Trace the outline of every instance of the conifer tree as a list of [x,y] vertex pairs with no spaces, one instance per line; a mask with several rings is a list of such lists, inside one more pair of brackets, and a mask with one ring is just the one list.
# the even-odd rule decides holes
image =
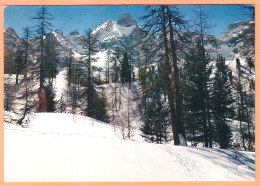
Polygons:
[[[95,89],[97,89],[96,85],[98,82],[94,76],[94,70],[98,70],[98,68],[95,68],[93,64],[96,60],[94,56],[98,52],[97,49],[97,42],[93,35],[91,30],[90,29],[86,32],[86,36],[83,38],[82,43],[86,53],[85,63],[80,63],[85,65],[85,72],[82,71],[82,75],[85,81],[84,80],[85,89],[84,89],[82,94],[83,98],[87,104],[86,107],[85,111],[87,115],[87,116],[95,118],[104,121],[108,121],[106,110],[106,99],[102,89],[102,93],[99,92]],[[84,69],[82,66],[81,69]],[[101,68],[100,71],[102,70]]]
[[24,33],[23,40],[24,56],[24,66],[25,70],[24,75],[26,79],[27,76],[27,72],[31,70],[32,66],[34,66],[31,59],[30,58],[31,45],[30,45],[29,41],[31,38],[31,30],[27,27],[23,29],[23,35]]
[[245,135],[245,131],[243,122],[246,120],[245,117],[245,112],[244,97],[244,93],[242,85],[242,72],[240,60],[237,57],[236,62],[236,67],[238,76],[238,80],[236,88],[237,90],[238,95],[237,99],[238,111],[238,118],[240,127],[240,131],[242,139],[242,145],[245,151],[247,148],[246,149]]
[[110,54],[111,56],[111,51],[109,47],[107,53],[106,69],[106,82],[107,84],[110,83],[110,69],[111,58]]
[[73,54],[72,50],[69,50],[65,58],[65,65],[67,68],[67,76],[68,82],[68,86],[69,88],[72,81],[72,68],[73,58]]
[[66,105],[65,101],[63,97],[63,94],[60,99],[57,101],[56,108],[55,110],[57,111],[55,112],[64,113],[66,112]]
[[[207,59],[205,47],[205,40],[204,34],[210,29],[209,20],[210,16],[208,12],[204,9],[203,10],[203,6],[199,5],[197,11],[195,11],[195,26],[199,31],[200,37],[199,35],[201,45],[203,49],[201,54],[201,60],[204,61],[205,65],[207,65]],[[208,145],[206,141],[205,142],[205,146],[208,147],[212,148],[213,136],[213,129],[211,121],[211,115],[210,111],[211,109],[209,85],[208,84],[210,83],[204,83],[204,86],[206,103],[205,108],[206,106],[206,122],[208,127],[207,131],[208,129]],[[207,79],[207,77],[205,76],[207,73],[208,72],[204,72],[204,79]]]
[[[169,26],[171,30],[171,28],[175,22],[173,22],[178,16],[178,23],[182,19],[176,11],[174,13],[170,13],[169,7],[164,5],[159,6],[148,6],[147,10],[147,14],[141,18],[145,21],[144,28],[151,32],[154,35],[160,36],[161,38],[160,43],[161,41],[160,47],[161,45],[160,51],[164,53],[163,59],[161,62],[165,64],[166,77],[167,97],[169,102],[170,110],[171,123],[174,139],[174,144],[177,145],[181,144],[186,144],[184,127],[182,123],[181,100],[180,95],[180,91],[178,88],[179,84],[177,75],[176,60],[178,60],[174,57],[176,53],[175,47],[171,47],[174,45],[173,32],[170,33],[171,48],[169,48],[168,41],[169,39],[167,35],[167,29]],[[175,64],[171,65],[170,56],[171,56]]]
[[120,49],[117,47],[113,53],[112,60],[112,71],[111,75],[112,77],[112,81],[114,84],[114,88],[113,95],[114,93],[113,108],[113,119],[111,120],[114,120],[115,112],[119,111],[118,110],[117,89],[117,83],[119,83],[119,76],[120,70],[119,65],[121,62],[121,58]]
[[51,82],[50,84],[48,84],[45,88],[46,103],[47,105],[46,112],[55,112],[56,109],[56,105],[57,101],[55,101],[55,91],[53,86]]
[[[185,27],[186,22],[184,20],[181,15],[181,14],[176,6],[166,6],[166,10],[168,22],[169,31],[170,35],[170,53],[172,64],[172,70],[171,74],[173,83],[172,87],[174,92],[173,91],[173,96],[175,104],[176,116],[176,122],[178,133],[178,135],[181,135],[183,139],[184,138],[186,144],[186,140],[185,129],[183,124],[182,107],[182,99],[180,87],[179,72],[178,62],[177,57],[177,48],[176,43],[177,43],[174,38],[174,31],[176,35],[180,36],[180,35],[177,30],[177,28],[181,28]],[[174,23],[174,28],[173,26]]]
[[244,76],[245,72],[246,69],[241,67],[241,64],[239,59],[237,57],[236,61],[238,78],[236,82],[235,86],[237,93],[237,99],[236,106],[237,118],[239,122],[240,132],[242,139],[242,146],[244,150],[246,150],[253,151],[254,149],[254,99],[254,91],[252,88],[250,92],[250,82],[248,87],[248,82]]
[[33,79],[33,76],[28,76],[30,77],[24,77],[22,81],[19,84],[19,86],[17,86],[18,90],[16,93],[17,93],[17,97],[16,98],[19,103],[19,105],[17,105],[18,111],[15,111],[15,112],[19,117],[18,121],[17,119],[17,124],[21,125],[24,123],[24,119],[26,119],[25,125],[26,123],[27,125],[30,118],[28,117],[33,114],[33,110],[35,110],[35,95],[37,95],[35,90],[34,89],[35,83]]
[[160,70],[162,69],[158,68],[158,71],[160,74],[155,73],[155,68],[151,68],[148,73],[146,85],[146,89],[144,90],[146,93],[145,101],[146,101],[145,109],[143,125],[142,124],[141,129],[142,133],[141,136],[145,138],[145,140],[150,142],[153,143],[162,143],[167,141],[167,133],[168,123],[167,119],[168,113],[167,107],[165,107],[165,102],[163,102],[162,95],[164,87],[163,70],[161,73]]
[[22,55],[23,55],[22,52],[21,44],[18,44],[18,49],[17,49],[14,62],[15,62],[16,76],[16,85],[18,85],[19,79],[19,75],[21,75],[21,72],[24,65]]
[[39,67],[38,76],[40,85],[39,88],[40,92],[44,87],[44,83],[45,79],[44,74],[44,62],[45,64],[44,57],[44,52],[45,54],[44,46],[44,39],[46,35],[47,37],[48,32],[51,28],[53,26],[51,23],[51,21],[55,18],[53,18],[52,14],[49,13],[47,8],[45,6],[41,6],[41,7],[38,11],[36,16],[32,18],[32,19],[37,21],[36,28],[36,32],[38,35],[40,40],[39,43],[39,51],[40,53],[38,59]]
[[94,107],[93,117],[104,122],[108,122],[109,120],[109,118],[107,114],[106,107],[106,98],[104,93],[104,89],[102,88],[101,88],[101,93],[98,93],[95,91],[93,99],[93,103]]
[[129,61],[127,52],[125,52],[123,56],[123,59],[121,65],[121,81],[122,85],[124,83],[129,83],[130,86],[131,80],[131,70],[130,61]]
[[58,43],[54,35],[51,33],[52,34],[48,34],[45,40],[46,40],[44,44],[44,51],[45,49],[44,58],[45,63],[44,66],[44,77],[48,78],[48,82],[46,83],[50,84],[53,83],[53,79],[54,79],[57,73],[57,68],[59,63],[58,54],[59,56],[57,49],[59,44]]
[[213,108],[214,122],[216,130],[217,135],[216,142],[218,142],[221,148],[227,149],[231,143],[231,138],[232,136],[228,120],[228,118],[231,118],[233,114],[232,105],[233,101],[231,91],[231,84],[229,78],[229,70],[227,66],[225,64],[225,60],[220,54],[217,58],[216,65],[216,71],[213,84],[213,104],[212,102]]
[[[81,95],[80,97],[81,92],[79,89],[80,77],[78,76],[80,76],[79,72],[81,72],[81,66],[78,64],[83,62],[76,59],[75,58],[73,52],[70,50],[69,50],[64,60],[65,60],[65,65],[67,68],[67,78],[68,82],[67,87],[67,91],[66,100],[70,103],[67,103],[71,106],[72,110],[78,107],[79,106],[78,102],[79,102]],[[77,88],[78,86],[78,90]]]
[[[23,35],[24,33],[22,40],[20,41],[18,50],[20,54],[19,53],[19,58],[20,62],[17,73],[23,75],[23,78],[18,82],[17,80],[16,83],[17,83],[13,90],[14,92],[13,97],[7,98],[11,101],[14,101],[15,107],[13,108],[14,114],[15,112],[17,116],[17,120],[13,119],[20,125],[25,124],[29,121],[30,117],[32,114],[36,109],[35,100],[37,95],[37,91],[35,89],[35,83],[34,79],[35,77],[33,72],[34,66],[31,56],[31,47],[29,43],[29,41],[31,37],[31,32],[29,28],[28,27],[24,29],[23,30]],[[13,100],[9,98],[14,98]]]
[[95,58],[93,57],[97,52],[96,46],[96,42],[95,38],[94,38],[91,30],[90,29],[86,32],[86,36],[83,38],[82,43],[86,53],[86,71],[85,75],[86,81],[85,89],[83,95],[84,96],[85,96],[87,100],[87,106],[86,110],[87,116],[92,117],[94,114],[94,109],[93,100],[95,92],[94,88],[93,71],[92,73],[93,68],[92,67],[92,63],[95,62]]
[[210,80],[210,75],[213,68],[209,65],[210,59],[208,55],[204,56],[204,52],[205,54],[204,48],[199,40],[197,44],[196,48],[191,50],[190,54],[186,56],[184,65],[185,73],[185,80],[183,89],[185,114],[185,122],[187,126],[187,131],[188,139],[192,141],[195,145],[200,142],[204,142],[205,147],[208,147],[208,133],[209,127],[207,123],[207,116],[206,112],[207,108],[207,102],[209,98],[207,95],[208,91],[208,88]]

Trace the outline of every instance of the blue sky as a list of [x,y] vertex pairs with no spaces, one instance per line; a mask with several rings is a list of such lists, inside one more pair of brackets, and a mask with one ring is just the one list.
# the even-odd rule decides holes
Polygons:
[[[82,34],[89,28],[94,29],[97,25],[101,23],[107,19],[116,20],[124,13],[130,13],[134,19],[138,21],[139,19],[145,12],[144,6],[128,6],[117,5],[113,6],[46,6],[55,19],[52,23],[54,24],[53,30],[60,29],[64,32],[65,35],[69,34],[72,30],[76,29]],[[246,16],[238,5],[204,5],[203,8],[210,13],[210,24],[215,26],[209,30],[210,33],[218,36],[226,30],[229,24],[239,21],[250,19],[247,14]],[[15,29],[20,36],[22,33],[22,29],[28,26],[33,27],[36,23],[30,18],[35,16],[39,6],[9,6],[4,9],[4,27],[11,27]],[[198,6],[195,5],[178,5],[179,10],[183,13],[188,20],[192,19],[194,16],[193,10]],[[140,21],[139,23],[140,27],[142,24]]]

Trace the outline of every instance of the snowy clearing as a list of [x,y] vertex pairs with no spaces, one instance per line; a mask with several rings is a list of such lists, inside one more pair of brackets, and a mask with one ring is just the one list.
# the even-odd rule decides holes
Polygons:
[[235,152],[231,150],[227,150],[200,148],[180,146],[174,146],[170,144],[161,145],[129,140],[122,140],[119,129],[114,130],[112,126],[94,119],[78,115],[50,113],[42,113],[34,115],[36,116],[31,120],[29,128],[22,128],[18,126],[5,123],[4,128],[4,182],[39,182],[48,182],[63,181],[67,182],[76,181],[205,181],[223,181],[234,180],[238,181],[247,180],[255,180],[255,153],[239,151],[238,158],[235,158]]

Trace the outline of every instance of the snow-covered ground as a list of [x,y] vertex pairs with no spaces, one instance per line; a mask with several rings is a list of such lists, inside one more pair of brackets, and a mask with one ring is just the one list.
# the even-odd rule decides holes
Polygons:
[[121,134],[119,129],[114,130],[112,126],[94,119],[78,115],[55,113],[37,113],[29,124],[29,128],[24,128],[11,124],[4,123],[4,182],[22,182],[39,181],[46,182],[63,181],[67,182],[74,181],[193,181],[202,180],[213,181],[221,180],[225,181],[230,180],[255,180],[255,153],[239,151],[238,158],[235,158],[235,152],[231,150],[226,150],[177,146],[170,144],[151,144],[136,140],[122,140]]

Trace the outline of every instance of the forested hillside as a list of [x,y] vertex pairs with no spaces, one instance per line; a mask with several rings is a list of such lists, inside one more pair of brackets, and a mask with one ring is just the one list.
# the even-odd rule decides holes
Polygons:
[[142,26],[128,14],[122,15],[117,21],[107,20],[99,25],[93,30],[88,29],[83,36],[75,29],[68,35],[64,35],[62,30],[53,30],[52,22],[54,18],[45,6],[41,7],[32,19],[35,24],[34,28],[24,27],[24,34],[20,37],[13,28],[5,28],[4,33],[5,40],[4,61],[4,95],[5,123],[11,123],[30,128],[30,121],[36,113],[65,113],[86,116],[108,123],[114,128],[120,130],[122,139],[141,139],[153,144],[172,143],[176,145],[182,145],[255,151],[255,60],[255,31],[254,8],[244,7],[251,16],[250,20],[234,23],[219,37],[209,34],[208,29],[210,27],[208,17],[202,6],[198,6],[195,22],[185,20],[182,12],[179,11],[177,6],[164,6],[147,6],[146,14],[141,17]]

